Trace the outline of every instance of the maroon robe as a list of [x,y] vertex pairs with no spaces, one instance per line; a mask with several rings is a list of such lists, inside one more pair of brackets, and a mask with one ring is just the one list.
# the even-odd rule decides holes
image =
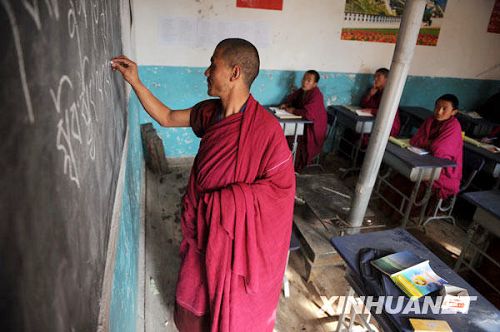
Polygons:
[[[379,108],[383,93],[383,89],[382,91],[379,90],[372,96],[369,95],[369,90],[361,100],[360,106],[367,109],[370,109],[372,115],[376,116]],[[392,126],[391,130],[390,135],[396,137],[399,135],[401,125],[400,124],[399,108],[398,107]],[[365,135],[366,138],[363,138],[367,141],[363,143],[367,146],[368,135]]]
[[306,165],[310,164],[313,158],[320,154],[324,142],[326,137],[327,119],[327,115],[322,94],[317,86],[311,90],[306,92],[302,89],[298,89],[287,97],[286,103],[295,108],[294,114],[299,115],[308,120],[314,123],[305,125],[305,134],[303,139],[299,140],[299,144],[297,149],[295,166],[297,171],[302,170]]
[[437,189],[439,197],[444,199],[459,192],[462,173],[462,163],[463,147],[462,130],[459,122],[454,116],[442,122],[435,120],[433,116],[426,119],[420,127],[415,135],[411,138],[410,143],[413,146],[420,147],[430,151],[433,156],[450,160],[456,162],[456,167],[447,167],[442,169],[440,176],[433,184],[433,188]]
[[[250,95],[244,111],[216,121],[222,109],[219,99],[207,100],[196,105],[191,112],[191,125],[195,133],[202,138],[189,181],[187,192],[183,200],[184,209],[181,222],[183,238],[180,249],[182,261],[177,282],[176,301],[181,310],[192,313],[191,317],[209,318],[210,331],[272,331],[290,242],[295,191],[295,179],[291,155],[279,123]],[[176,325],[188,331],[193,324],[186,320],[189,315],[176,315]]]

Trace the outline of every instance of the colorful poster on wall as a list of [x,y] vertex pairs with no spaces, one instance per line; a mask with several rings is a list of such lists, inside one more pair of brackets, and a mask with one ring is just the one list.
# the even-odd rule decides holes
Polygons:
[[[396,42],[403,11],[407,0],[346,0],[344,22],[340,39],[347,40],[377,42],[392,43]],[[417,45],[422,45],[433,46],[437,45],[438,38],[445,11],[447,0],[427,0],[420,31],[417,41]]]
[[488,26],[488,27],[487,31],[493,33],[500,33],[500,0],[496,0],[492,12]]
[[236,2],[236,6],[238,7],[247,8],[266,9],[275,10],[282,10],[283,4],[283,0],[237,0]]

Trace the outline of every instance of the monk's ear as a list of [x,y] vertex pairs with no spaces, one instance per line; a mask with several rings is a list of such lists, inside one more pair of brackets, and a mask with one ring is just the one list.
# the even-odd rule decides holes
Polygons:
[[231,82],[232,81],[236,80],[241,77],[242,73],[241,68],[239,65],[235,65],[232,70],[231,78]]

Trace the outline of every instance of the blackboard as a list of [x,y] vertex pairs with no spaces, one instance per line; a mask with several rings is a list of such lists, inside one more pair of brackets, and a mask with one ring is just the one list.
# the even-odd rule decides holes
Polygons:
[[109,61],[111,57],[122,53],[120,7],[120,0],[21,0],[0,0],[0,28],[2,42],[0,48],[0,105],[1,109],[0,136],[0,306],[1,330],[30,331],[96,331],[113,206],[126,131],[126,110],[125,89],[122,80],[110,70]]

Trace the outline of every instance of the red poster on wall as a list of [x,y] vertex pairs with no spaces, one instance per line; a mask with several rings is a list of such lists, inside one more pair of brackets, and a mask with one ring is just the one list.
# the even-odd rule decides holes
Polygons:
[[496,33],[500,33],[500,0],[496,0],[495,4],[493,8],[488,27],[487,31],[489,32]]
[[236,3],[236,7],[247,8],[267,9],[274,10],[282,10],[283,4],[283,0],[237,0]]

